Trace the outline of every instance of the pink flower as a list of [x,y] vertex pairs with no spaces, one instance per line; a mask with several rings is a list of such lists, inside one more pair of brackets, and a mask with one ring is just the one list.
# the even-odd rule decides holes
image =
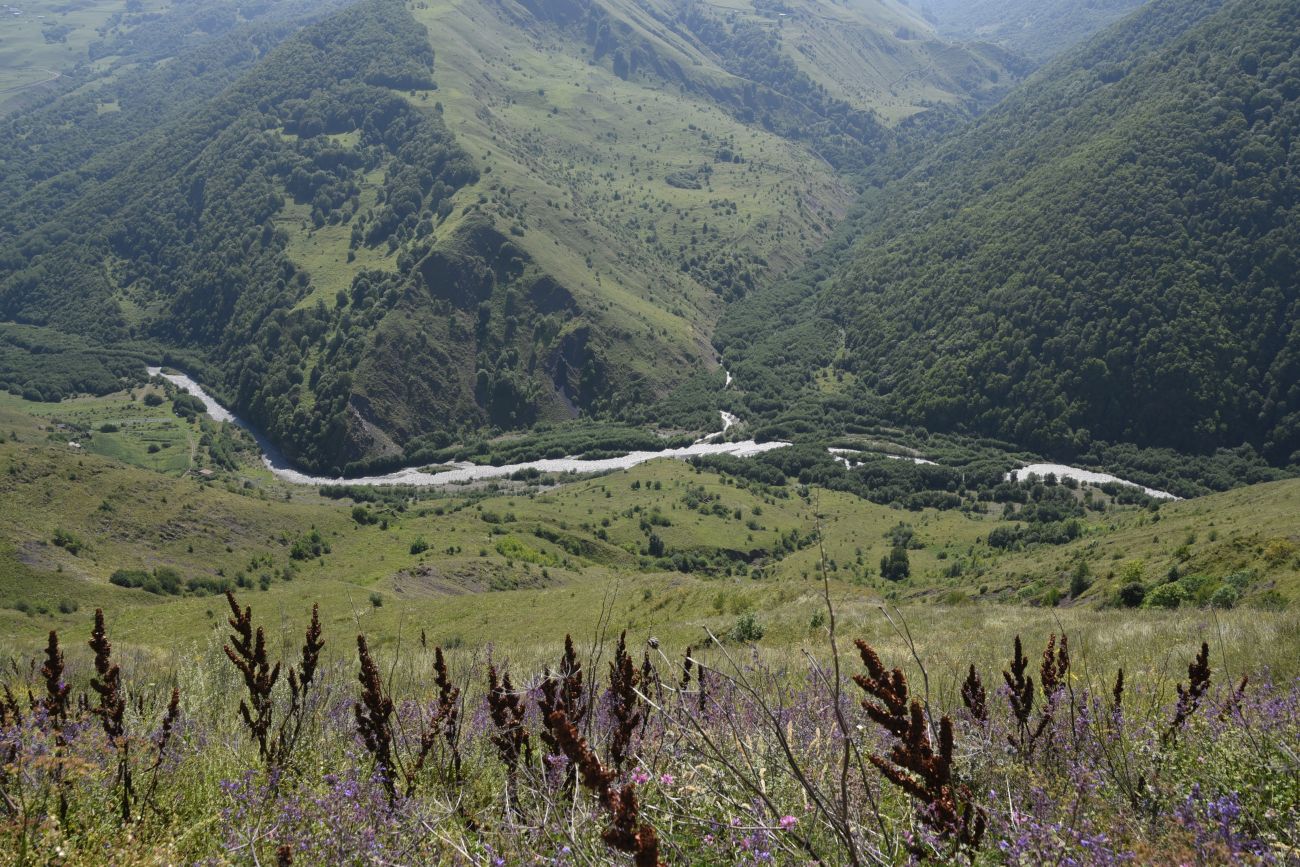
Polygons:
[[797,823],[797,819],[792,815],[785,815],[780,820],[780,826],[783,831],[791,831]]
[[631,778],[634,783],[639,784],[643,784],[649,781],[650,775],[644,771],[638,770],[632,773]]
[[674,775],[667,773],[663,773],[659,779],[659,783],[664,786],[670,786],[674,784],[675,780]]

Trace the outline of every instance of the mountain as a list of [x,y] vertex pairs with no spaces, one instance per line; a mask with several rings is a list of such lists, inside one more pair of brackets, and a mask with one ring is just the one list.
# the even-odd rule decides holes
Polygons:
[[911,4],[936,26],[940,33],[965,40],[985,40],[1005,47],[1037,62],[1042,62],[1083,41],[1137,9],[1148,0],[915,0]]
[[[17,353],[41,330],[76,335],[108,353],[148,343],[158,359],[189,368],[307,468],[334,471],[401,460],[479,432],[642,407],[693,372],[716,365],[711,333],[722,305],[807,258],[855,197],[852,177],[890,149],[896,124],[922,129],[934,118],[970,117],[1014,84],[1015,64],[1000,50],[949,45],[900,5],[812,1],[720,10],[695,3],[487,2],[408,8],[396,0],[365,0],[302,29],[249,28],[234,4],[230,34],[192,48],[173,33],[171,57],[112,59],[136,43],[104,46],[107,74],[7,120],[0,246],[0,316],[27,328],[19,342],[0,336]],[[75,391],[67,377],[44,373],[55,353],[34,353],[0,371],[11,390]]]
[[[1200,452],[1249,444],[1278,465],[1300,461],[1300,285],[1300,177],[1293,151],[1300,115],[1300,7],[1281,0],[1154,2],[1125,24],[1054,62],[1003,103],[937,148],[904,178],[869,194],[837,261],[823,266],[800,314],[768,338],[756,339],[737,324],[723,325],[727,353],[742,377],[811,381],[818,365],[834,376],[822,383],[839,401],[932,429],[999,437],[1055,455],[1073,456],[1102,441]],[[763,315],[739,309],[739,323],[754,326]],[[784,358],[794,359],[789,375],[777,369]]]

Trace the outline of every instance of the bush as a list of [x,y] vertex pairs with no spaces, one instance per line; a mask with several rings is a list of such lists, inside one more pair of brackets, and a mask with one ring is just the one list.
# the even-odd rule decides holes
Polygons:
[[382,607],[383,603],[383,596],[377,592],[372,592],[369,597],[369,601],[374,608]]
[[158,567],[151,573],[141,570],[118,569],[109,578],[110,583],[119,587],[140,589],[156,595],[180,595],[184,588],[182,576],[174,569],[167,567]]
[[891,581],[900,581],[906,579],[910,574],[910,564],[906,548],[899,546],[894,546],[889,554],[882,558],[880,568],[882,577]]
[[62,599],[58,604],[58,610],[64,614],[71,614],[76,612],[79,607],[78,603],[72,600],[66,599]]
[[158,407],[164,403],[164,399],[160,394],[150,392],[146,394],[143,399],[143,403],[147,406],[152,407]]
[[330,553],[330,548],[324,541],[318,530],[312,529],[310,533],[300,537],[291,545],[290,556],[293,560],[307,560],[317,558]]
[[758,623],[752,613],[746,613],[738,618],[730,633],[731,638],[738,642],[756,642],[762,639],[765,631],[762,625]]
[[418,536],[410,545],[409,551],[411,555],[418,555],[428,550],[429,545],[423,536]]
[[1156,608],[1177,609],[1187,597],[1187,591],[1177,582],[1170,582],[1157,587],[1147,594],[1143,603],[1145,607]]
[[1240,598],[1240,593],[1236,588],[1230,585],[1225,585],[1218,588],[1211,596],[1209,602],[1210,607],[1218,609],[1231,609],[1236,605]]
[[1145,585],[1143,583],[1135,581],[1126,584],[1121,587],[1118,593],[1118,597],[1119,603],[1125,607],[1134,608],[1142,605],[1147,593]]
[[1077,598],[1089,589],[1092,583],[1088,567],[1086,562],[1081,560],[1077,564],[1072,574],[1069,590],[1069,594],[1071,598]]
[[84,547],[84,543],[75,534],[57,527],[52,536],[52,543],[57,546],[63,548],[73,555],[77,555]]

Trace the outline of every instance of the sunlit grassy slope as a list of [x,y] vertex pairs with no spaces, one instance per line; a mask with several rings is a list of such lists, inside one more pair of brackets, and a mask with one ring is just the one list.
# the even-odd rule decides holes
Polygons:
[[[1257,577],[1253,594],[1274,590],[1293,601],[1300,592],[1293,517],[1300,503],[1300,481],[1260,485],[1148,510],[1114,509],[1092,519],[1078,542],[999,554],[984,543],[996,519],[947,511],[906,512],[819,489],[749,489],[726,477],[670,460],[537,491],[450,490],[416,502],[363,505],[374,523],[358,523],[352,501],[324,499],[313,489],[283,487],[258,468],[204,477],[183,468],[206,466],[196,427],[173,417],[168,404],[145,409],[139,393],[53,406],[0,399],[0,629],[17,645],[35,644],[48,629],[81,625],[88,609],[100,605],[113,614],[116,635],[127,644],[158,649],[204,635],[220,618],[224,602],[217,596],[161,596],[108,583],[115,570],[173,568],[185,578],[241,578],[250,586],[239,591],[264,611],[295,615],[318,601],[331,628],[349,630],[358,624],[382,641],[425,630],[433,641],[526,648],[553,644],[556,635],[593,630],[603,605],[612,606],[612,626],[683,642],[730,630],[740,616],[752,613],[766,631],[763,646],[780,647],[816,638],[821,589],[815,534],[820,524],[833,594],[848,623],[880,625],[879,604],[906,604],[923,619],[945,610],[972,629],[1007,630],[1016,622],[1049,627],[1057,615],[1101,634],[1109,618],[1123,617],[1127,630],[1173,630],[1213,622],[1210,612],[1094,612],[1138,560],[1150,582],[1171,568],[1219,576],[1251,568]],[[881,580],[875,565],[888,549],[887,532],[902,520],[913,526],[919,546],[911,550],[912,578],[897,584]],[[668,550],[703,555],[725,565],[709,574],[657,570],[642,558],[652,532]],[[1080,599],[1034,609],[1008,604],[1065,588],[1078,561],[1087,562],[1095,583]],[[84,427],[116,423],[118,433],[95,433],[74,449],[58,419]],[[1282,628],[1288,616],[1257,611],[1260,629]],[[294,544],[315,539],[320,553],[293,557]],[[151,455],[142,443],[170,437],[168,448]]]
[[[678,4],[499,4],[443,0],[414,4],[413,15],[428,28],[437,59],[438,91],[410,94],[413,104],[442,115],[482,173],[479,181],[459,191],[451,214],[432,230],[441,243],[451,243],[467,218],[486,216],[549,277],[571,294],[619,381],[644,381],[660,389],[701,365],[712,366],[711,331],[722,301],[793,266],[820,245],[854,196],[843,175],[809,147],[744,118],[735,105],[747,82],[728,71],[723,60],[680,24]],[[719,6],[712,13],[769,28],[802,71],[859,110],[876,112],[883,121],[899,120],[937,104],[968,104],[997,87],[999,63],[972,50],[942,43],[914,14],[896,5],[802,2],[779,14],[755,5]],[[289,205],[277,221],[291,235],[290,255],[311,274],[316,291],[305,303],[332,303],[362,268],[395,269],[396,252],[363,249],[347,262],[348,226],[312,227],[305,207]],[[586,20],[601,15],[622,42],[653,58],[660,71],[627,74],[590,40]]]
[[[132,5],[125,0],[78,0],[74,3],[55,0],[7,0],[0,8],[0,114],[20,104],[23,98],[77,65],[88,60],[87,48],[92,42],[125,32],[145,14],[156,12],[170,5],[166,0],[147,0]],[[134,7],[131,14],[126,13],[129,5]]]

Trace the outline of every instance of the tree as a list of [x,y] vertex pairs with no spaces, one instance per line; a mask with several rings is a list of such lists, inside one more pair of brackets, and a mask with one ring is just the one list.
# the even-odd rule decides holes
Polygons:
[[1076,565],[1072,573],[1069,592],[1072,599],[1076,599],[1084,593],[1092,584],[1089,568],[1086,561],[1080,560]]
[[881,574],[886,580],[899,581],[906,579],[910,574],[910,563],[906,548],[896,545],[891,548],[890,553],[881,559]]

